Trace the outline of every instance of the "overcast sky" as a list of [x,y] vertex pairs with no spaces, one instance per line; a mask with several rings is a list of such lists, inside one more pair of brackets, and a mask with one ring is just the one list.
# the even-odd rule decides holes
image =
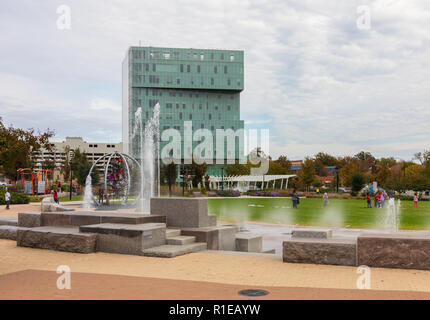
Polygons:
[[[0,0],[0,115],[7,124],[27,128],[54,129],[58,141],[67,136],[83,136],[87,141],[116,142],[121,140],[121,63],[128,47],[134,45],[176,47],[239,49],[245,51],[245,89],[241,95],[241,118],[245,120],[246,128],[270,128],[270,152],[275,158],[282,153],[295,160],[322,151],[338,155],[354,154],[365,149],[377,156],[393,156],[409,160],[415,152],[430,148],[430,2],[426,0],[324,0],[264,1],[206,0],[158,1],[140,0],[60,0]],[[57,9],[62,4],[71,8],[71,29],[57,29]],[[357,28],[357,20],[366,28],[368,20],[360,19],[365,13],[356,9],[364,5],[370,9],[370,29]]]

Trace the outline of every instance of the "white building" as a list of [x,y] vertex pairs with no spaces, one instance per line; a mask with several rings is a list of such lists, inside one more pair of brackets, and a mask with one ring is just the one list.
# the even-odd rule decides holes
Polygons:
[[[122,143],[111,143],[89,142],[84,141],[82,137],[66,137],[66,140],[62,142],[52,142],[51,144],[53,151],[41,150],[33,154],[36,162],[36,168],[42,169],[42,165],[45,160],[55,161],[56,169],[60,169],[66,158],[65,150],[67,146],[70,148],[69,155],[69,159],[73,158],[74,152],[78,147],[81,152],[85,152],[89,161],[94,162],[95,161],[105,154],[111,153],[115,151],[122,152]],[[100,171],[104,166],[107,159],[105,159],[96,164]]]

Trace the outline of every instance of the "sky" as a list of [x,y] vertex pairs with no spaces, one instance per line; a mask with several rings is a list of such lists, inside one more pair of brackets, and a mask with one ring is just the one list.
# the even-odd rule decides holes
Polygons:
[[[364,149],[378,157],[389,156],[409,160],[416,152],[430,149],[430,76],[430,2],[426,0],[323,0],[257,0],[180,0],[176,1],[122,0],[87,1],[81,0],[1,0],[0,6],[0,116],[6,124],[24,128],[51,129],[55,130],[55,140],[62,140],[67,136],[82,136],[86,141],[121,142],[121,63],[129,46],[136,45],[148,46],[245,50],[245,89],[241,94],[241,117],[245,122],[245,128],[270,129],[270,154],[275,158],[284,154],[290,159],[300,159],[323,151],[337,156],[352,155]],[[57,23],[63,12],[56,10],[64,4],[70,8],[70,29],[59,28]]]

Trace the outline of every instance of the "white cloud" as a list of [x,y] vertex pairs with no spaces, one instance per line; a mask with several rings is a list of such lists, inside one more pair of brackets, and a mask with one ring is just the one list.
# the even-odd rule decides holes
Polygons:
[[122,106],[115,103],[115,102],[105,99],[101,98],[97,98],[92,100],[90,106],[92,110],[105,110],[120,111],[122,110]]
[[[245,51],[245,88],[241,97],[241,116],[249,127],[267,125],[272,131],[271,149],[274,156],[285,153],[300,157],[322,151],[340,154],[366,149],[381,155],[411,157],[414,152],[428,147],[429,126],[430,74],[430,9],[427,0],[397,1],[393,0],[349,1],[274,0],[270,1],[201,1],[193,0],[167,1],[109,0],[101,2],[77,0],[71,2],[72,18],[71,30],[61,31],[56,29],[56,7],[62,3],[53,0],[40,2],[2,0],[0,15],[0,29],[10,31],[2,33],[0,56],[0,115],[17,125],[28,126],[29,117],[23,117],[17,110],[27,113],[36,125],[53,127],[59,136],[82,134],[87,139],[103,139],[104,135],[119,139],[121,135],[121,62],[129,45],[163,46],[241,49]],[[371,30],[358,30],[356,26],[358,5],[370,5],[372,24]]]

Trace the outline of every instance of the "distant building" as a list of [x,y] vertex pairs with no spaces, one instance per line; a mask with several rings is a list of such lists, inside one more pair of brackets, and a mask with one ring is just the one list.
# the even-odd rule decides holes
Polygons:
[[[55,161],[55,165],[56,169],[60,169],[66,158],[65,150],[67,146],[70,148],[69,155],[69,160],[73,157],[75,150],[79,149],[81,152],[85,152],[89,161],[94,162],[102,156],[115,151],[122,152],[122,143],[111,143],[89,142],[84,141],[82,137],[66,137],[66,140],[62,142],[51,142],[52,151],[48,151],[43,149],[33,154],[36,162],[36,169],[41,169],[45,160]],[[97,166],[100,171],[104,166],[107,159],[103,159]]]
[[[244,88],[244,52],[236,50],[218,50],[187,48],[130,47],[123,62],[123,109],[122,120],[124,152],[136,158],[140,158],[138,138],[133,138],[133,128],[135,121],[135,113],[138,108],[142,108],[142,118],[143,124],[152,117],[155,104],[160,103],[160,130],[175,129],[181,133],[182,139],[185,135],[184,125],[185,121],[192,122],[192,133],[201,128],[210,130],[215,137],[216,129],[230,129],[234,131],[244,128],[244,121],[240,119],[240,94]],[[221,175],[221,171],[225,166],[221,164],[211,164],[208,169],[208,174]],[[227,151],[229,157],[239,158],[243,150],[236,149],[234,156]],[[183,161],[185,149],[179,146],[175,149],[180,150]],[[192,145],[193,151],[200,142],[193,140]],[[161,149],[168,142],[161,142]],[[215,153],[207,155],[215,159]]]
[[303,160],[291,160],[290,163],[291,163],[291,167],[290,169],[296,173],[301,169],[303,162]]

